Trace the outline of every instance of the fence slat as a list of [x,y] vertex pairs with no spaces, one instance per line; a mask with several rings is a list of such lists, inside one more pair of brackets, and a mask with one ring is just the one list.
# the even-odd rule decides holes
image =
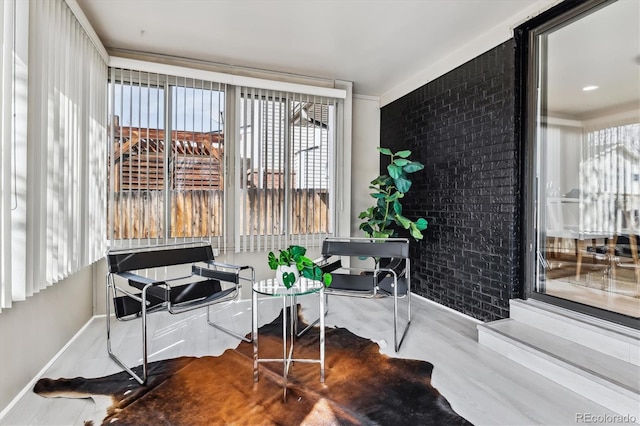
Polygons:
[[[198,237],[221,236],[223,232],[222,214],[223,194],[221,190],[189,190],[172,192],[172,202],[171,237]],[[163,222],[162,218],[163,190],[149,190],[147,191],[125,191],[116,193],[114,199],[114,239],[157,238],[163,235]],[[293,234],[328,233],[327,206],[327,194],[321,191],[296,189],[290,191],[293,215],[291,219]],[[245,223],[244,229],[245,235],[264,233],[268,235],[278,235],[282,233],[283,225],[280,221],[284,197],[282,189],[249,189],[245,200],[247,207],[260,208],[262,212],[256,212],[255,216],[262,218],[265,223]]]

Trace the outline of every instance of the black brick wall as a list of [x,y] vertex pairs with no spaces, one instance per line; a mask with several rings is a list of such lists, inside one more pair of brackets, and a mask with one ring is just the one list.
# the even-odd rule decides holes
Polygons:
[[381,109],[381,145],[393,150],[408,149],[413,151],[412,158],[425,164],[425,169],[413,175],[415,183],[403,203],[407,217],[425,216],[430,223],[423,240],[412,244],[412,259],[413,291],[418,294],[481,320],[490,321],[508,316],[508,299],[521,296],[519,246],[520,242],[518,146],[515,135],[514,112],[515,46],[513,41],[508,41]]

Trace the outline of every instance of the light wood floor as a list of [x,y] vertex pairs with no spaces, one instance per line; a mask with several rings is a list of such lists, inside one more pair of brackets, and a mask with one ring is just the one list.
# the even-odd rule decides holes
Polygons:
[[548,259],[550,263],[551,268],[546,271],[546,293],[550,295],[606,310],[637,318],[640,318],[640,284],[637,280],[636,271],[633,261],[629,258],[620,258],[612,265],[607,259],[597,259],[591,255],[585,256],[579,279],[575,279],[576,267],[576,260],[575,255],[566,252]]
[[[450,403],[455,411],[476,425],[574,425],[578,414],[605,415],[614,413],[580,396],[478,344],[475,321],[417,297],[413,297],[413,312],[412,323],[399,353],[393,353],[392,316],[391,300],[370,300],[334,297],[330,301],[330,310],[326,322],[327,326],[345,327],[354,333],[380,343],[382,352],[392,356],[425,360],[434,364],[432,384]],[[176,316],[160,313],[150,315],[149,328],[151,360],[187,355],[200,356],[221,354],[225,349],[237,346],[238,341],[206,325],[203,310],[198,310]],[[120,371],[106,353],[105,317],[95,317],[45,373],[45,377],[96,377]],[[91,399],[43,398],[28,391],[1,421],[0,425],[76,425],[88,419],[102,419],[103,413]],[[140,359],[131,348],[139,344],[140,321],[117,322],[113,327],[113,348],[136,365]],[[222,324],[246,333],[250,332],[250,305],[247,300],[228,306],[216,314]],[[273,320],[281,308],[280,300],[273,298],[261,300],[259,323],[264,324]],[[317,318],[317,295],[301,297],[304,317],[311,319]]]
[[[614,270],[610,269],[605,262],[584,263],[579,281],[575,279],[576,264],[570,257],[565,255],[564,259],[551,261],[552,267],[547,273],[546,282],[546,294],[607,310],[636,318],[640,318],[640,285],[636,280],[635,269],[630,267],[618,267]],[[632,264],[626,262],[627,266]]]
[[546,294],[607,310],[619,313],[636,318],[640,318],[640,299],[637,295],[631,296],[616,293],[606,290],[586,286],[572,280],[567,280],[560,279],[556,280],[548,280],[546,284]]

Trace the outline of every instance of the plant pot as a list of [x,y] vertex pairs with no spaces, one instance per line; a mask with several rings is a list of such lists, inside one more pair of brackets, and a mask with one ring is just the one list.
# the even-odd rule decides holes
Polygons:
[[295,284],[299,278],[299,272],[295,263],[287,266],[283,265],[279,265],[276,270],[276,279],[279,284],[289,288]]

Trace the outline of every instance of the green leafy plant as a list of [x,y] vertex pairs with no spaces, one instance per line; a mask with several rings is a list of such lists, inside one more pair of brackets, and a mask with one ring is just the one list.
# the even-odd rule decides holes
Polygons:
[[410,160],[411,151],[404,150],[393,153],[390,149],[378,147],[378,151],[384,155],[390,156],[390,162],[387,168],[388,174],[381,175],[372,181],[369,188],[375,191],[370,195],[376,200],[376,204],[359,214],[359,218],[364,220],[359,227],[369,237],[382,238],[397,237],[396,225],[408,230],[413,239],[419,240],[423,238],[422,232],[426,229],[428,224],[427,220],[421,217],[414,221],[402,215],[402,206],[401,201],[409,190],[412,184],[409,174],[417,172],[425,168],[422,163]]
[[[323,282],[328,288],[332,281],[332,275],[329,273],[323,273],[322,269],[309,258],[305,256],[306,252],[306,248],[296,245],[292,245],[284,250],[279,250],[279,257],[272,252],[268,252],[268,264],[271,270],[276,270],[280,265],[285,266],[295,264],[300,275],[309,279]],[[284,276],[285,285],[288,283],[292,285],[294,283],[287,281],[295,279],[291,276]]]

